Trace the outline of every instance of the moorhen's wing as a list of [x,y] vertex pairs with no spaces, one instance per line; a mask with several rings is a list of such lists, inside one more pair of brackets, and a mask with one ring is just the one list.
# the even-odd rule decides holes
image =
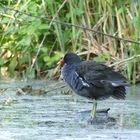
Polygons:
[[120,73],[113,71],[113,69],[107,66],[102,63],[93,61],[83,61],[83,62],[78,65],[77,64],[76,70],[77,74],[82,78],[88,83],[92,84],[99,87],[104,87],[104,84],[111,84],[113,86],[117,86],[115,87],[119,86],[124,85],[126,84],[126,80],[125,77],[123,77]]

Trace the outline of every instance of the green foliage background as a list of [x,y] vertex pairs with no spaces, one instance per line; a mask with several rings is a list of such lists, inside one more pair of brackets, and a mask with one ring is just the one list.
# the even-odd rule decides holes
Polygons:
[[[93,54],[97,56],[95,60],[103,61],[107,61],[108,63],[112,63],[140,54],[140,45],[138,44],[130,43],[117,40],[111,38],[78,28],[65,26],[61,24],[39,17],[45,17],[63,22],[66,22],[90,28],[99,31],[120,37],[125,38],[130,38],[136,41],[140,41],[140,0],[124,0],[126,1],[118,0],[49,0],[7,0],[3,1],[1,0],[0,3],[0,57],[1,75],[6,75],[2,73],[3,69],[7,72],[7,75],[13,77],[19,75],[23,70],[27,76],[34,77],[49,69],[55,68],[57,63],[66,51],[83,52],[87,59],[93,59]],[[123,70],[123,72],[128,79],[133,82],[137,79],[139,79],[140,71],[140,57],[126,63],[122,66],[116,66],[116,69]],[[13,10],[18,10],[25,13],[29,13],[35,16],[30,16]],[[11,8],[12,9],[7,9],[2,6]]]

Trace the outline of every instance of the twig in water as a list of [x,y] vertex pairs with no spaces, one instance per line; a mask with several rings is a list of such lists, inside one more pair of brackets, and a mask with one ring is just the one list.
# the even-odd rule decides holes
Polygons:
[[62,88],[66,87],[66,85],[62,85],[62,86],[48,90],[45,92],[51,92]]

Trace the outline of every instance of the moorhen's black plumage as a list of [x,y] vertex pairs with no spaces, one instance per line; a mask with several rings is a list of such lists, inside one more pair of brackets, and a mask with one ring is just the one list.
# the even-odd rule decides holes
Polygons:
[[70,86],[73,91],[79,95],[83,96],[90,99],[94,99],[95,100],[94,104],[94,108],[92,110],[92,117],[93,119],[96,115],[96,107],[97,105],[96,100],[100,100],[105,99],[111,96],[112,97],[118,99],[125,99],[126,92],[125,87],[127,85],[126,78],[119,73],[114,71],[113,70],[113,69],[107,66],[102,63],[93,61],[81,61],[80,57],[76,54],[72,53],[67,53],[62,60],[61,63],[64,63],[64,65],[61,72],[61,75],[65,82]]

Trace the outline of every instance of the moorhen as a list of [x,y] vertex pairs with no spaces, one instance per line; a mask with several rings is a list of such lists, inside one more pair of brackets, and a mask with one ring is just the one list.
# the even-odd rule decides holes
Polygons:
[[92,61],[81,61],[80,57],[77,54],[69,52],[70,53],[66,53],[64,57],[61,61],[61,65],[64,65],[61,71],[61,76],[63,80],[67,83],[74,92],[81,96],[94,100],[94,105],[92,109],[91,114],[92,119],[96,117],[96,112],[97,104],[96,100],[101,100],[109,98],[110,96],[116,99],[125,99],[126,93],[125,86],[127,86],[126,78],[120,74],[121,73],[115,71],[111,68],[107,66],[100,62]]

